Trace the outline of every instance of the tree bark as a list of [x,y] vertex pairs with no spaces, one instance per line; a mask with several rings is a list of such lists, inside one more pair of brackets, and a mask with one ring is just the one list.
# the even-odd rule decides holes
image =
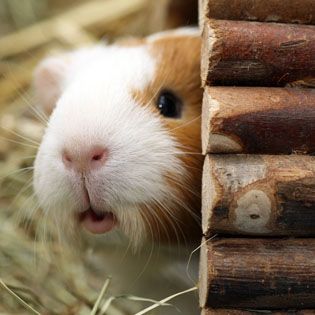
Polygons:
[[202,226],[204,235],[209,236],[215,233],[238,235],[295,236],[315,236],[315,157],[294,155],[288,156],[254,155],[211,155],[206,157],[204,167],[202,189]]
[[203,309],[201,313],[201,315],[315,315],[315,310],[281,310],[277,311],[263,310],[248,310],[226,309]]
[[202,139],[203,153],[243,153],[266,154],[286,154],[297,153],[310,154],[315,153],[315,89],[280,88],[216,87],[206,87],[203,98],[202,121]]
[[268,86],[283,86],[291,82],[308,79],[315,76],[315,26],[298,25],[288,24],[265,23],[221,20],[206,20],[203,31],[203,39],[201,63],[201,76],[203,85],[225,85]]
[[233,20],[243,20],[265,22],[296,23],[303,24],[315,24],[315,0],[292,0],[288,1],[282,0],[199,0],[199,15],[200,25],[202,26],[205,17],[214,19]]
[[229,308],[279,309],[299,309],[315,307],[315,239],[257,239],[238,238],[234,239],[214,239],[201,247],[200,270],[200,284],[199,291],[201,307],[207,307],[218,308],[222,307]]

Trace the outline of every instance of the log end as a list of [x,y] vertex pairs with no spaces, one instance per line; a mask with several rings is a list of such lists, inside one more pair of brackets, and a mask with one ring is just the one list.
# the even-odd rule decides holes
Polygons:
[[215,233],[227,233],[253,235],[272,235],[275,228],[275,218],[276,212],[274,194],[270,188],[266,183],[266,179],[273,181],[273,172],[269,173],[268,162],[260,156],[246,155],[209,155],[205,159],[202,182],[202,225],[203,235],[209,236]]
[[207,4],[207,0],[200,0],[198,1],[199,9],[199,18],[198,20],[199,24],[199,28],[202,30],[204,26],[206,16],[208,15],[208,11],[207,8],[208,8]]
[[213,205],[217,198],[217,194],[215,186],[216,180],[213,176],[213,168],[211,165],[211,158],[208,156],[206,156],[204,164],[203,172],[202,187],[202,229],[204,234],[208,234],[210,230]]
[[203,154],[210,153],[242,153],[243,149],[241,145],[234,139],[226,135],[220,134],[213,132],[214,127],[213,124],[215,117],[220,111],[220,103],[216,99],[211,96],[211,92],[212,88],[206,88],[203,96],[202,113],[202,148]]
[[213,133],[214,134],[209,134],[208,144],[207,148],[209,153],[242,153],[243,148],[240,144],[231,138],[224,135],[217,134]]
[[202,114],[201,131],[202,149],[202,153],[205,154],[209,151],[209,144],[210,124],[210,117],[212,116],[211,111],[217,110],[218,106],[217,107],[218,104],[214,102],[213,106],[211,108],[210,105],[211,100],[206,90],[208,89],[206,89],[203,94],[202,109]]
[[200,251],[199,275],[199,299],[200,307],[203,308],[205,307],[207,302],[208,282],[208,262],[209,248],[208,243],[204,237],[202,240],[202,245]]
[[208,79],[208,75],[211,69],[210,68],[214,67],[218,62],[220,58],[220,54],[217,49],[215,51],[214,47],[216,43],[217,42],[216,37],[214,30],[209,23],[204,22],[203,24],[202,37],[201,60],[201,77],[202,87],[206,86],[209,80]]

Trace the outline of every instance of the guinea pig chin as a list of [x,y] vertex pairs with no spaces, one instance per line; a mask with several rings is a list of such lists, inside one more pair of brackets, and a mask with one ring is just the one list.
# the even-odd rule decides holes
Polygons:
[[76,223],[73,228],[77,229],[82,225],[89,231],[95,233],[105,233],[110,231],[115,227],[123,231],[131,240],[135,247],[147,238],[156,237],[155,229],[159,229],[159,234],[163,232],[163,227],[157,227],[159,223],[150,224],[161,221],[160,216],[156,211],[157,206],[165,211],[164,216],[169,220],[173,220],[174,213],[170,211],[175,201],[180,199],[176,190],[169,180],[183,182],[185,175],[185,169],[177,155],[179,150],[176,142],[164,128],[159,118],[150,111],[130,103],[129,109],[124,113],[123,108],[115,107],[119,114],[108,111],[101,115],[93,117],[93,124],[85,122],[86,114],[83,110],[71,120],[64,118],[64,112],[58,109],[53,115],[37,155],[35,163],[34,186],[40,205],[47,213],[53,213],[53,217],[65,221],[56,223],[65,224],[71,220]]

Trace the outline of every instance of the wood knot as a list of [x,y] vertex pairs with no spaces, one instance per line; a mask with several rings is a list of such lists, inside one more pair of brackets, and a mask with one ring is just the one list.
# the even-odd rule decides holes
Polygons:
[[264,233],[268,232],[267,226],[270,219],[271,213],[271,202],[269,198],[264,191],[257,190],[251,190],[239,198],[235,212],[235,218],[234,225],[240,230],[245,232],[254,233]]

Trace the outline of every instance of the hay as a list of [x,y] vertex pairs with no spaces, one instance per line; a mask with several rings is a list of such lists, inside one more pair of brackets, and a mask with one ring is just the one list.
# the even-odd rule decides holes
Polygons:
[[[44,131],[43,117],[33,107],[32,93],[30,88],[33,69],[41,58],[51,52],[75,48],[82,45],[93,43],[104,35],[110,39],[123,35],[143,35],[166,28],[165,16],[168,0],[161,1],[158,6],[155,1],[145,0],[67,1],[47,1],[25,0],[27,14],[21,14],[20,1],[10,1],[10,8],[0,4],[1,27],[6,33],[0,40],[0,223],[0,314],[7,314],[83,314],[103,314],[116,315],[127,315],[142,309],[137,303],[140,298],[127,296],[116,299],[111,290],[115,285],[115,278],[110,285],[103,263],[103,257],[92,254],[88,248],[79,255],[74,255],[58,242],[54,227],[49,221],[46,228],[49,239],[44,243],[35,236],[42,225],[40,210],[36,211],[36,203],[32,194],[32,167],[37,145]],[[67,10],[63,10],[66,2]]]
[[[20,134],[37,142],[43,126],[34,119],[29,109],[22,107],[17,104],[1,115],[1,138],[5,146],[1,146],[0,189],[0,220],[1,224],[0,233],[0,277],[3,282],[0,286],[0,312],[7,314],[29,314],[30,307],[36,310],[41,314],[90,314],[100,288],[107,275],[96,272],[94,270],[102,270],[100,267],[89,265],[84,258],[73,255],[59,243],[55,235],[54,227],[48,222],[47,229],[50,236],[49,243],[36,239],[37,230],[43,225],[40,216],[31,215],[30,209],[36,208],[36,204],[32,197],[32,190],[29,184],[32,178],[32,163],[36,148],[31,140],[22,140]],[[113,305],[108,309],[108,314],[127,314],[119,311]],[[25,304],[29,305],[29,310],[26,309]]]

